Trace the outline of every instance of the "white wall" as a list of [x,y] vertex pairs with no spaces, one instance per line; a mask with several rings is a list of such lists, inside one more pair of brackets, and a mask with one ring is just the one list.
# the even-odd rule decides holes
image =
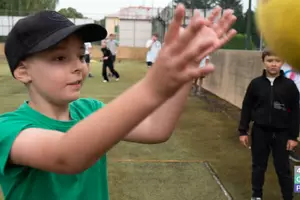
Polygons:
[[152,22],[149,20],[138,20],[124,19],[120,19],[119,28],[120,46],[139,47],[144,47],[146,43],[147,40],[151,38],[152,30]]

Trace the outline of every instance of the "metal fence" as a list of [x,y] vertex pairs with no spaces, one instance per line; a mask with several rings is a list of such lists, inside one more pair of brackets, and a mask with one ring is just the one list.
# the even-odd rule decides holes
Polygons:
[[[107,14],[99,13],[95,14],[87,13],[81,13],[85,16],[95,16],[90,18],[68,18],[72,21],[77,25],[89,23],[98,23],[104,26],[109,33],[107,34],[114,33],[121,46],[130,47],[145,47],[147,40],[151,39],[152,33],[156,33],[159,35],[159,39],[163,44],[164,40],[164,36],[173,17],[174,13],[174,6],[170,4],[163,8],[141,7],[142,6],[135,7],[121,8],[117,13],[113,14]],[[0,16],[0,42],[4,42],[6,37],[11,29],[15,25],[17,21],[23,18],[22,16]],[[190,20],[193,15],[192,9],[186,9],[185,16],[183,22],[183,26],[189,24]],[[210,9],[205,10],[203,9],[197,9],[202,16],[209,16],[212,10]],[[241,39],[237,38],[239,44]]]

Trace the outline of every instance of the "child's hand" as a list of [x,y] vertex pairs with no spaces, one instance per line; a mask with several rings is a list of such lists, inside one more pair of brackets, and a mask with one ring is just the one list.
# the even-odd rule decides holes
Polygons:
[[232,38],[236,34],[236,30],[228,30],[236,19],[231,10],[226,10],[222,18],[217,23],[213,23],[215,19],[220,13],[221,9],[219,7],[214,10],[212,15],[207,19],[201,18],[199,12],[196,12],[190,23],[186,29],[181,28],[183,17],[184,19],[184,6],[180,3],[175,12],[175,16],[169,27],[168,31],[165,36],[164,44],[153,67],[149,71],[146,77],[148,84],[160,98],[168,98],[174,94],[178,89],[186,83],[193,80],[194,78],[198,78],[202,73],[209,73],[213,71],[213,67],[199,69],[199,65],[201,60],[206,56],[222,46]]
[[298,144],[298,142],[293,140],[288,140],[287,145],[287,150],[290,151],[294,150],[294,149]]
[[242,145],[246,147],[247,148],[251,147],[249,146],[249,142],[248,135],[242,135],[244,136],[240,136],[239,139]]

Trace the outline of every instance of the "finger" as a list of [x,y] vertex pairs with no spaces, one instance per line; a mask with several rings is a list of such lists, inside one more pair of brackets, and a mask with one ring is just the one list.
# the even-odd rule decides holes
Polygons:
[[179,36],[174,44],[171,48],[171,51],[175,54],[179,52],[185,51],[185,48],[198,36],[199,32],[204,26],[208,24],[207,20],[206,20],[198,15],[197,15],[192,18],[190,23],[184,31]]
[[218,18],[216,17],[219,17],[222,10],[223,9],[219,6],[218,6],[214,8],[211,13],[208,17],[207,19],[209,20],[211,26],[216,22],[214,21]]
[[221,38],[215,46],[215,49],[211,50],[213,51],[219,48],[220,48],[230,41],[237,33],[237,31],[233,29],[232,29],[226,34],[224,34],[223,38]]
[[245,142],[247,149],[249,146],[248,139],[246,139]]
[[216,32],[218,36],[218,37],[222,37],[231,30],[232,25],[236,22],[237,18],[236,16],[232,15],[229,17],[224,21],[222,23],[219,27],[219,30],[217,31]]
[[178,4],[175,11],[174,17],[168,28],[168,30],[165,35],[164,42],[166,45],[169,44],[177,38],[179,34],[179,30],[182,24],[182,21],[184,17],[185,13],[185,9],[183,5],[182,4]]
[[223,36],[224,37],[219,40],[216,40],[215,44],[210,47],[210,48],[205,51],[202,51],[198,57],[196,58],[196,62],[201,62],[202,59],[208,55],[212,53],[223,46],[231,40],[237,33],[237,31],[233,29],[231,29],[228,33]]
[[287,145],[287,149],[289,152],[290,148],[290,145],[288,141]]
[[189,45],[188,47],[184,48],[184,50],[180,55],[176,56],[174,60],[177,60],[174,62],[178,64],[178,66],[180,66],[184,67],[188,64],[192,64],[190,63],[196,60],[195,59],[199,56],[199,52],[205,52],[213,45],[214,41],[212,37],[210,36],[206,36],[208,37],[199,37],[190,44]]
[[222,47],[232,39],[237,33],[237,31],[233,29],[232,29],[219,40],[215,40],[217,41],[211,46],[211,48],[204,52],[202,56],[206,57],[205,56],[210,54],[219,49]]
[[224,11],[224,14],[216,24],[214,24],[213,28],[217,35],[220,37],[225,33],[226,33],[236,19],[236,18],[233,14],[234,11],[230,9],[228,9]]
[[187,72],[188,70],[187,77],[185,77],[189,80],[195,78],[197,78],[203,75],[207,75],[213,72],[214,72],[215,68],[216,67],[212,64],[209,64],[202,68],[196,67],[194,67],[186,68]]

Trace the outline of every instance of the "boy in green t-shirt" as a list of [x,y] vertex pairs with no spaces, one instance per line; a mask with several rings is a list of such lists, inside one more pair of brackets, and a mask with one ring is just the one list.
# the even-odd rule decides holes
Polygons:
[[230,10],[226,10],[222,19],[217,23],[212,23],[220,12],[220,8],[215,9],[210,19],[206,20],[196,13],[187,29],[180,29],[184,13],[184,7],[180,4],[176,10],[175,18],[171,24],[165,38],[165,43],[154,66],[145,77],[106,106],[102,102],[92,99],[83,99],[79,98],[81,87],[88,73],[88,68],[85,62],[84,51],[84,42],[91,42],[106,39],[107,31],[99,25],[91,24],[76,26],[66,18],[54,11],[43,11],[19,20],[9,34],[5,46],[5,52],[11,72],[14,78],[24,84],[28,88],[29,100],[24,102],[17,110],[0,115],[0,182],[6,200],[84,200],[109,200],[106,163],[106,152],[121,140],[140,143],[158,143],[166,141],[170,136],[181,114],[192,83],[192,79],[198,77],[203,73],[209,73],[213,71],[213,65],[200,69],[198,67],[200,60],[223,45],[237,33],[233,30],[228,30],[236,18]]

